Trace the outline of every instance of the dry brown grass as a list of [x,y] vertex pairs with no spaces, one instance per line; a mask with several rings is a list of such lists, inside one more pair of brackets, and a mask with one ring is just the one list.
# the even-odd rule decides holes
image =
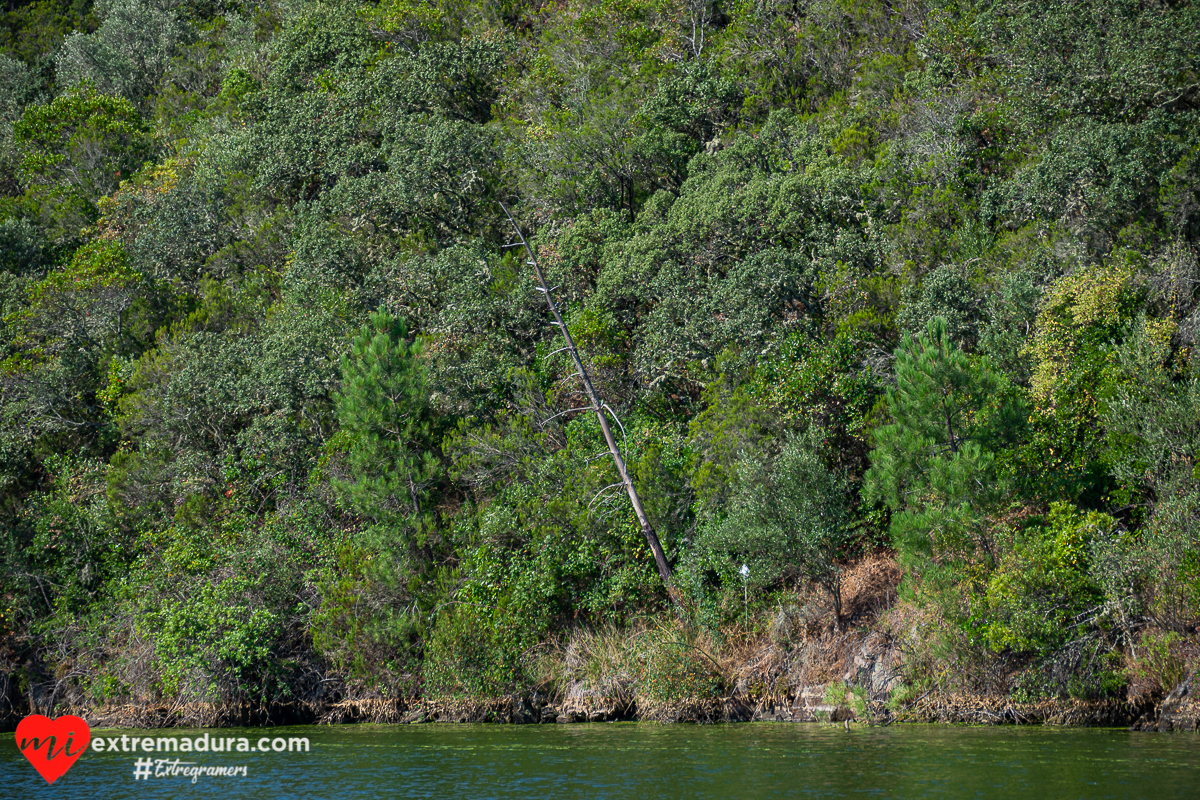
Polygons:
[[[542,691],[567,714],[586,715],[598,712],[617,714],[635,708],[638,718],[711,718],[719,712],[728,716],[732,703],[778,708],[793,702],[800,688],[843,680],[871,633],[871,626],[894,604],[901,572],[894,559],[882,554],[871,554],[847,566],[844,581],[845,623],[840,631],[834,629],[832,614],[817,587],[800,587],[791,602],[778,607],[767,620],[740,621],[716,634],[675,620],[655,625],[643,623],[626,628],[575,629],[537,654],[535,669]],[[702,668],[720,676],[721,694],[665,703],[644,683],[648,662],[664,645],[682,650]]]
[[897,602],[897,589],[902,577],[902,571],[892,556],[881,553],[871,553],[846,568],[843,574],[843,606],[845,619],[855,626],[873,623],[885,611]]

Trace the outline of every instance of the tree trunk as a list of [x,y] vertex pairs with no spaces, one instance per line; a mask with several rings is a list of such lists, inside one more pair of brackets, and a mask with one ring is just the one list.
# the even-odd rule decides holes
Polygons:
[[607,420],[606,410],[611,411],[597,394],[577,350],[569,331],[562,318],[534,254],[509,210],[501,203],[502,208],[516,233],[529,258],[528,264],[532,267],[555,321],[566,342],[566,349],[570,354],[591,407],[595,413],[617,471],[629,497],[644,536],[653,554],[659,574],[673,602],[675,598],[672,583],[672,570],[667,561],[656,533],[646,514]]

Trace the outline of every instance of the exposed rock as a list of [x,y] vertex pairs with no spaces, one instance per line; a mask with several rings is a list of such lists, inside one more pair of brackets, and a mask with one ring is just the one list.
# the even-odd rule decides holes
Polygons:
[[1195,673],[1180,684],[1168,694],[1154,712],[1148,714],[1134,725],[1135,729],[1165,732],[1170,731],[1196,731],[1200,725],[1200,689],[1197,685],[1197,677],[1200,673]]
[[512,722],[518,724],[527,724],[536,723],[541,720],[541,712],[540,697],[536,693],[532,696],[521,696],[513,699]]
[[899,661],[898,652],[886,636],[876,631],[866,636],[853,655],[843,679],[844,683],[865,687],[872,696],[886,695],[902,681],[896,670]]

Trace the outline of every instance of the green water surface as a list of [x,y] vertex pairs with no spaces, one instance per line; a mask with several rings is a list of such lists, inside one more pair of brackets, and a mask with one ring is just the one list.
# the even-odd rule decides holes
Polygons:
[[[1200,735],[1156,734],[1101,729],[979,728],[916,725],[850,729],[812,724],[761,723],[717,726],[619,724],[517,726],[447,725],[306,727],[207,731],[223,737],[309,737],[310,753],[197,754],[181,758],[201,764],[247,766],[245,777],[157,778],[134,780],[135,754],[87,752],[54,786],[48,786],[19,753],[12,733],[0,737],[0,798],[159,798],[222,797],[273,800],[280,798],[634,798],[757,798],[761,797],[1010,798],[1200,798]],[[202,731],[169,730],[145,733],[152,736],[198,736]],[[135,735],[129,731],[94,731],[93,736]]]

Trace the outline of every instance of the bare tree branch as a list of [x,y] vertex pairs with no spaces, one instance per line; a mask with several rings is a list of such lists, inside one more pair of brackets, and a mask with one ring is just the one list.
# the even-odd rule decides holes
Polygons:
[[[576,372],[599,423],[611,455],[638,519],[644,536],[653,553],[660,576],[670,596],[675,600],[672,584],[672,572],[655,531],[648,518],[607,420],[607,413],[612,413],[615,420],[617,416],[597,394],[568,329],[560,314],[552,294],[533,252],[517,223],[505,205],[499,203],[528,256],[528,263],[534,272],[554,319],[566,342],[565,349],[571,356],[576,368]],[[624,433],[623,425],[617,420],[618,424]]]

